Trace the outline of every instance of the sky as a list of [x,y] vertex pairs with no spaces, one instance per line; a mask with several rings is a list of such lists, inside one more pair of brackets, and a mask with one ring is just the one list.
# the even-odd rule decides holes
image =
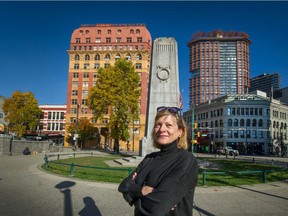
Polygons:
[[33,93],[39,104],[66,104],[68,77],[68,66],[69,60],[67,52],[72,34],[75,29],[79,28],[81,24],[134,24],[138,23],[145,24],[151,34],[153,40],[159,37],[174,37],[178,45],[178,56],[180,89],[183,93],[183,111],[189,109],[189,79],[192,75],[189,71],[189,51],[187,44],[196,31],[207,32],[215,30],[247,32],[252,43],[250,47],[250,78],[266,73],[280,73],[282,81],[282,87],[288,87],[288,2],[284,1],[273,2],[269,1],[221,1],[116,1],[12,1],[0,1],[0,96],[11,97],[13,93],[18,90],[25,92],[29,91]]

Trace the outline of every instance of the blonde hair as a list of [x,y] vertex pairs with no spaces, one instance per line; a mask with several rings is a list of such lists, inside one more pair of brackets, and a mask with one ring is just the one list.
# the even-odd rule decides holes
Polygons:
[[[173,116],[176,120],[176,123],[179,129],[182,130],[181,136],[179,138],[177,142],[177,146],[178,148],[186,150],[188,148],[187,139],[187,129],[186,124],[183,118],[177,113],[172,113],[167,110],[165,110],[160,112],[155,116],[154,125],[155,127],[155,121],[156,123],[158,119],[164,116],[168,116],[169,115]],[[161,147],[162,146],[158,144],[155,139],[155,135],[154,126],[151,134],[153,145],[156,148],[160,149]]]

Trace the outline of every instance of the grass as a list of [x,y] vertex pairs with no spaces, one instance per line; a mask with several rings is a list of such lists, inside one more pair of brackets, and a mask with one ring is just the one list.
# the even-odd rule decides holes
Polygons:
[[[206,174],[206,185],[209,186],[245,185],[258,184],[263,182],[261,173],[247,174],[240,174],[234,173],[240,171],[263,170],[275,170],[275,172],[267,173],[266,182],[282,181],[288,178],[288,170],[282,172],[283,168],[271,165],[259,164],[238,160],[214,158],[202,158],[200,159],[217,165],[218,169],[210,168],[205,169],[208,174]],[[127,167],[113,168],[106,164],[105,161],[121,158],[120,156],[89,156],[85,157],[80,157],[57,160],[52,161],[68,164],[75,163],[73,177],[83,179],[100,182],[120,183],[129,174]],[[47,170],[43,163],[42,168],[50,172],[65,176],[70,176],[70,165],[66,165],[51,163],[50,162]],[[198,180],[198,186],[202,186],[203,178],[202,172],[205,170],[203,169],[199,169]],[[217,175],[218,174],[209,174],[209,171],[212,172],[226,172],[226,174]],[[135,167],[130,167],[131,171],[135,169]],[[88,167],[78,167],[77,165],[84,166]],[[230,174],[227,174],[228,170]]]
[[[244,171],[267,170],[274,170],[274,172],[270,172],[266,174],[266,182],[282,181],[288,179],[288,170],[283,171],[283,168],[276,166],[264,164],[259,164],[240,160],[226,159],[203,158],[201,159],[212,163],[217,164],[219,168],[217,170],[210,168],[205,169],[208,173],[206,176],[206,186],[218,186],[229,185],[233,186],[240,185],[249,185],[263,183],[262,173],[257,173],[237,174],[236,172]],[[198,185],[202,185],[203,177],[202,172],[205,170],[203,169],[199,169],[198,181]],[[209,172],[225,172],[225,175],[209,174]]]
[[[59,162],[67,164],[75,163],[73,177],[81,179],[103,182],[120,183],[124,178],[128,176],[128,168],[114,168],[109,166],[104,162],[106,161],[120,158],[120,156],[86,156],[88,157],[70,158],[57,160],[53,160],[53,162]],[[49,163],[47,170],[45,164],[42,165],[42,168],[50,172],[61,175],[66,176],[70,176],[70,165],[57,164],[53,163]],[[88,167],[79,167],[75,165],[86,166]]]

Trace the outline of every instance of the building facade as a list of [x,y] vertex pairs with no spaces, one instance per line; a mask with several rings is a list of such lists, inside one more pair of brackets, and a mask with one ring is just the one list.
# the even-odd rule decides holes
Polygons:
[[214,32],[202,33],[198,32],[194,34],[188,44],[190,55],[189,63],[190,65],[189,69],[191,73],[190,83],[189,88],[190,86],[190,105],[200,104],[228,94],[243,94],[248,93],[250,72],[250,66],[249,49],[251,42],[248,38],[247,34],[243,32],[225,32],[215,30]]
[[0,134],[7,134],[8,132],[8,122],[5,121],[5,114],[2,108],[3,106],[4,100],[7,99],[3,96],[0,96]]
[[[70,43],[70,50],[68,50],[69,58],[68,88],[67,95],[67,104],[66,121],[68,127],[71,122],[76,122],[77,112],[80,118],[85,118],[90,120],[101,132],[101,144],[107,143],[112,147],[111,140],[107,140],[106,127],[109,120],[108,114],[102,121],[93,122],[93,112],[87,107],[87,102],[89,91],[93,86],[97,85],[97,72],[100,67],[105,68],[109,65],[114,65],[118,58],[124,58],[128,61],[132,61],[135,66],[135,72],[138,73],[141,79],[141,95],[139,99],[140,106],[140,118],[136,120],[129,126],[130,130],[130,139],[129,148],[133,151],[139,150],[139,141],[144,137],[146,116],[150,67],[150,63],[152,44],[151,36],[148,30],[144,24],[97,24],[93,25],[82,25],[73,31]],[[120,143],[120,148],[127,148],[127,144]],[[70,146],[66,142],[65,146]]]
[[252,92],[258,90],[265,92],[267,95],[271,97],[271,92],[277,91],[280,90],[281,86],[281,78],[279,73],[268,74],[264,73],[264,74],[254,77],[250,79],[250,85],[249,92]]
[[[288,111],[288,106],[284,105],[280,102],[262,95],[250,94],[244,95],[227,95],[211,101],[195,106],[194,111],[194,121],[196,126],[193,128],[195,136],[193,139],[197,139],[197,151],[207,151],[213,153],[220,147],[230,146],[235,149],[239,150],[240,154],[265,155],[273,154],[274,155],[287,155],[287,151],[288,141],[287,137]],[[186,122],[190,129],[190,136],[189,140],[191,140],[191,118],[192,110],[183,113]]]
[[66,117],[66,109],[67,109],[66,105],[39,105],[39,107],[42,111],[42,116],[40,117],[40,121],[38,126],[37,127],[37,133],[40,135],[45,135],[46,138],[53,141],[55,143],[59,144],[63,144],[64,142],[65,131]]

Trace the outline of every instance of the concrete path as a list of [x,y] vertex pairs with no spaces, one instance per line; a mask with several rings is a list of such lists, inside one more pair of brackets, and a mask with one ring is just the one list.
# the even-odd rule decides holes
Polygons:
[[[118,184],[98,183],[62,177],[44,172],[38,167],[44,162],[43,157],[45,156],[41,154],[37,156],[10,156],[0,155],[0,215],[3,216],[63,216],[71,216],[75,215],[86,216],[133,216],[133,208],[128,205],[117,190]],[[224,187],[196,187],[194,215],[245,215],[254,216],[273,215],[282,216],[287,215],[288,209],[288,182],[277,182],[277,183],[254,185],[256,186]]]

